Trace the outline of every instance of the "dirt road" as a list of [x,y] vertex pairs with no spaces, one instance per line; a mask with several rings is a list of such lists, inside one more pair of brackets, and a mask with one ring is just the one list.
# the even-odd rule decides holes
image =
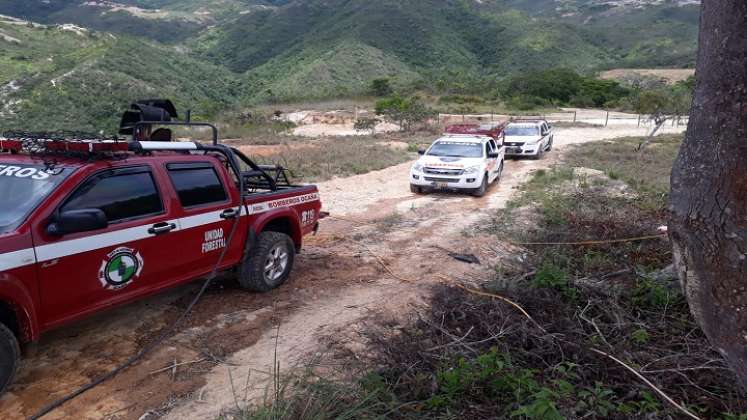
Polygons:
[[[645,129],[559,129],[555,138],[556,148],[541,161],[508,161],[500,183],[492,187],[484,198],[442,193],[416,197],[408,191],[408,163],[354,177],[331,180],[320,185],[325,208],[338,218],[325,219],[319,236],[309,241],[289,283],[274,292],[258,295],[242,292],[230,281],[218,282],[198,305],[184,330],[147,358],[115,378],[57,410],[48,418],[137,419],[146,414],[176,419],[209,419],[246,401],[266,395],[268,374],[276,358],[282,369],[289,369],[324,349],[326,338],[355,330],[359,321],[372,312],[403,313],[427,294],[429,285],[451,278],[487,278],[491,265],[501,258],[492,247],[494,239],[479,232],[478,226],[500,211],[533,170],[552,166],[571,144],[616,137],[643,134]],[[195,289],[189,286],[91,319],[46,336],[35,351],[25,357],[17,382],[0,401],[0,418],[21,418],[122,362],[173,320],[185,306]],[[445,250],[476,255],[483,264],[471,266],[448,257]]]

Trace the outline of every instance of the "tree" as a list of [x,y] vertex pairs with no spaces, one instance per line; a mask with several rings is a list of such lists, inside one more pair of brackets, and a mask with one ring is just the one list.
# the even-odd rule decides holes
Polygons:
[[379,121],[375,118],[361,117],[356,120],[354,124],[354,129],[358,131],[370,131],[371,136],[375,134],[376,125]]
[[381,115],[400,126],[402,130],[410,131],[414,124],[423,122],[436,113],[433,110],[422,103],[420,99],[416,97],[406,99],[399,96],[395,96],[391,98],[379,100],[376,104],[375,109],[376,115]]
[[371,82],[371,86],[370,88],[372,92],[375,96],[382,97],[390,95],[394,92],[390,84],[390,80],[386,78],[378,78],[380,79],[375,79]]
[[743,0],[704,0],[701,7],[701,24],[697,65],[696,90],[688,130],[673,168],[671,184],[669,229],[675,264],[693,315],[711,342],[727,360],[743,386],[747,386],[747,54],[747,3]]

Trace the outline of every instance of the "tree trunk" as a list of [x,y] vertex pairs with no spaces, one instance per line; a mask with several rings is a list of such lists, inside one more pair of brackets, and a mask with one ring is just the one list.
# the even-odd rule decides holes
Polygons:
[[669,228],[677,271],[694,316],[711,342],[727,360],[736,373],[742,385],[747,386],[747,98],[747,0],[703,0],[697,69],[697,85],[687,133],[672,171]]

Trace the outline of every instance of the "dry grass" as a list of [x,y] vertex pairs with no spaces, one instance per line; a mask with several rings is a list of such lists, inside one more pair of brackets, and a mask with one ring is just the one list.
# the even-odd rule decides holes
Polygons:
[[342,177],[365,173],[375,170],[383,169],[409,160],[413,156],[405,150],[398,149],[372,142],[369,138],[349,137],[351,138],[328,139],[317,143],[312,146],[297,149],[287,148],[271,155],[257,158],[259,163],[270,164],[277,164],[290,169],[292,176],[295,180],[306,182],[318,182],[338,176]]

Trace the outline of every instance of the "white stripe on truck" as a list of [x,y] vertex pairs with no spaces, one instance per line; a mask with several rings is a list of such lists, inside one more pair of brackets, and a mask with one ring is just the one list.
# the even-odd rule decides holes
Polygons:
[[[0,272],[40,262],[50,261],[59,258],[145,239],[154,236],[147,231],[154,225],[150,223],[148,224],[71,240],[63,241],[32,248],[0,254]],[[306,195],[286,198],[248,205],[249,209],[249,215],[253,215],[276,209],[319,200],[319,193],[313,193]],[[174,223],[178,227],[171,232],[194,228],[222,221],[221,215],[226,209],[220,210],[167,221],[164,223]],[[246,208],[242,206],[241,216],[246,217]]]

